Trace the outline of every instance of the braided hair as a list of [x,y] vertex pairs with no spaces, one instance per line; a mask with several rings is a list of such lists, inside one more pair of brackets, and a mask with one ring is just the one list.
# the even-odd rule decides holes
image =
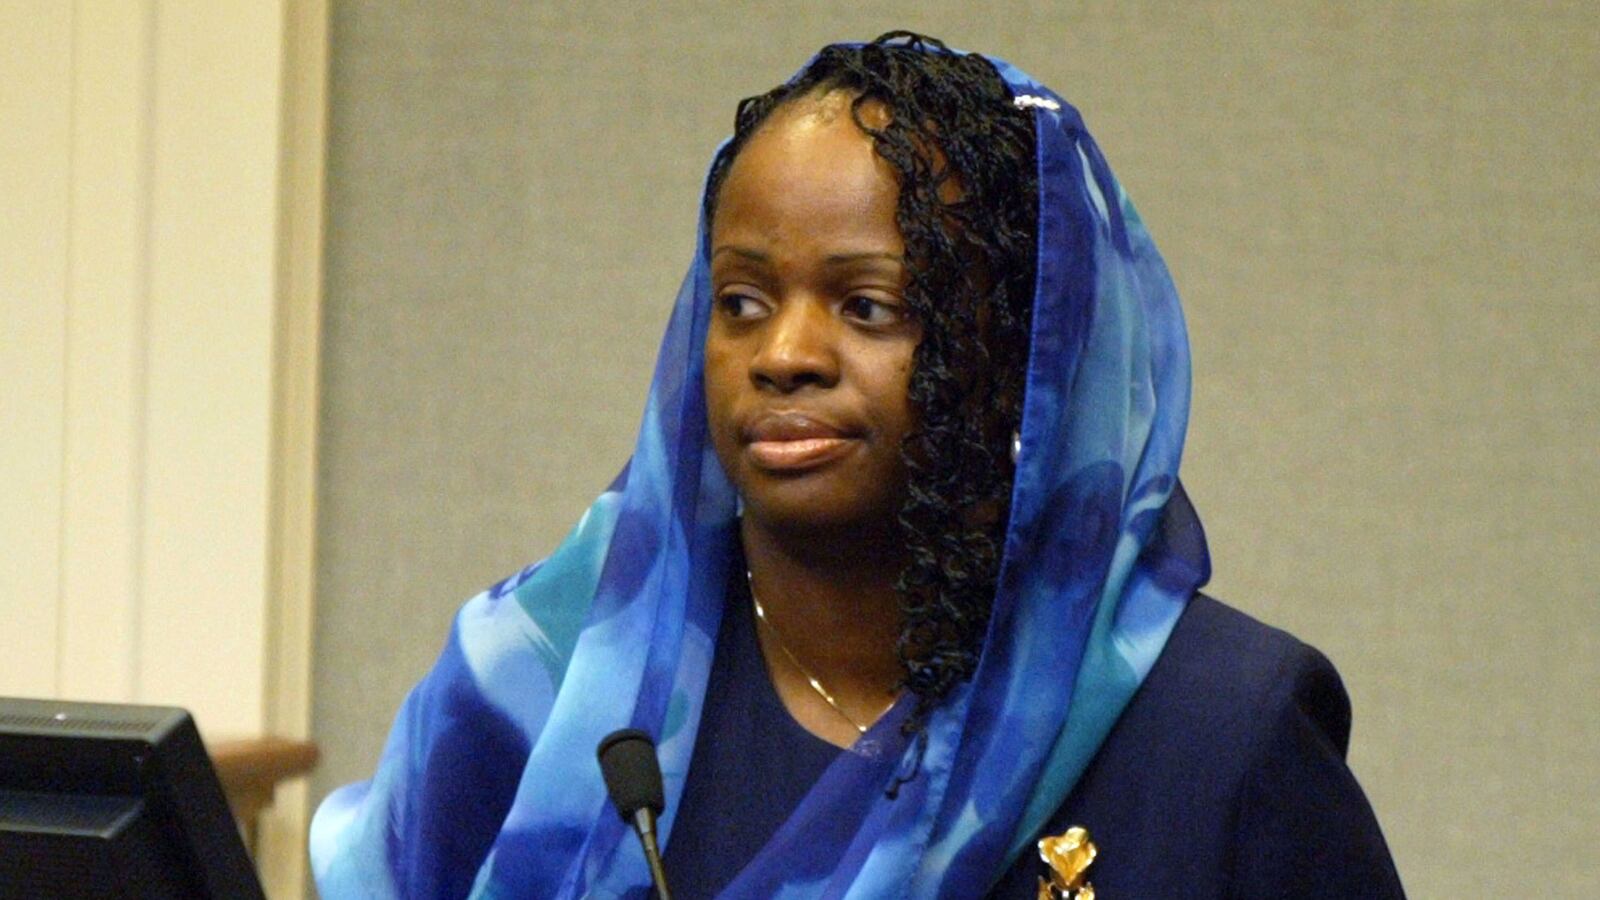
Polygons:
[[[981,650],[999,571],[1013,476],[1009,447],[1021,420],[1035,273],[1038,205],[1033,117],[1013,104],[1011,93],[993,64],[981,55],[956,53],[934,38],[896,30],[864,45],[829,45],[793,80],[738,104],[734,135],[714,160],[705,197],[705,221],[712,222],[721,186],[739,151],[775,110],[792,101],[842,90],[853,95],[851,115],[898,178],[896,221],[906,248],[909,277],[904,299],[923,328],[908,388],[917,423],[900,450],[908,472],[908,493],[897,517],[909,559],[897,582],[905,621],[896,647],[905,671],[904,686],[919,698],[907,728],[919,730],[929,711],[954,685],[972,676]],[[868,126],[861,113],[865,104],[881,105],[889,120],[879,127]]]

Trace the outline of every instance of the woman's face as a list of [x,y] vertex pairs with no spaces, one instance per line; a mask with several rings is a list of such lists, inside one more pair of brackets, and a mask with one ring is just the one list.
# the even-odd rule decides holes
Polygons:
[[[909,377],[920,331],[905,302],[904,245],[895,220],[898,183],[850,115],[850,96],[839,92],[796,100],[774,112],[738,153],[722,184],[711,232],[711,278],[714,302],[705,348],[705,380],[710,432],[719,461],[744,500],[746,516],[768,527],[786,531],[849,528],[879,529],[893,522],[904,494],[905,474],[899,447],[915,421],[908,396]],[[864,107],[865,118],[884,113]]]

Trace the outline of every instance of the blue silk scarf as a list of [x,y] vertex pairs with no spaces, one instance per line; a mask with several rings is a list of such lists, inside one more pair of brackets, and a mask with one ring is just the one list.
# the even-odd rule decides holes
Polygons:
[[[1187,600],[1210,573],[1203,535],[1187,503],[1171,504],[1187,420],[1190,384],[1187,341],[1177,296],[1159,253],[1074,108],[1013,66],[995,62],[1019,103],[1035,114],[1041,197],[1033,331],[1013,502],[991,622],[978,670],[930,716],[922,752],[900,733],[904,703],[838,758],[724,896],[760,898],[966,897],[981,894],[1025,848],[1067,795],[1156,659]],[[668,804],[661,826],[668,844],[698,727],[735,533],[736,498],[708,444],[701,355],[711,304],[704,234],[662,342],[638,441],[628,465],[552,555],[466,603],[437,664],[403,703],[373,779],[337,790],[319,808],[310,833],[314,874],[324,897],[644,897],[650,880],[640,848],[609,804],[593,754],[600,738],[616,729],[635,726],[657,736]],[[891,800],[888,787],[912,773]]]

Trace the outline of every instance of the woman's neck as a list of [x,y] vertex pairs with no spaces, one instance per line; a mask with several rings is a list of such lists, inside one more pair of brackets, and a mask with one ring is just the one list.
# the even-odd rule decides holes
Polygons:
[[[740,527],[752,592],[765,614],[765,625],[758,624],[759,641],[775,686],[795,719],[815,735],[845,747],[859,735],[854,725],[870,724],[890,705],[904,676],[896,648],[903,620],[899,595],[893,586],[903,565],[903,547],[889,534],[854,534],[832,539],[816,534],[790,535],[770,530],[746,517]],[[807,676],[817,679],[837,704],[835,709],[808,683]]]

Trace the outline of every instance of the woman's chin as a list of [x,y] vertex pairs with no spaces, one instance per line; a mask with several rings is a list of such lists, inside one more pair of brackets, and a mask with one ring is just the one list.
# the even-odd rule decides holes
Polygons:
[[898,514],[898,503],[834,483],[824,478],[791,478],[787,479],[762,479],[762,484],[741,486],[745,517],[753,525],[773,534],[812,536],[867,534],[893,524]]

